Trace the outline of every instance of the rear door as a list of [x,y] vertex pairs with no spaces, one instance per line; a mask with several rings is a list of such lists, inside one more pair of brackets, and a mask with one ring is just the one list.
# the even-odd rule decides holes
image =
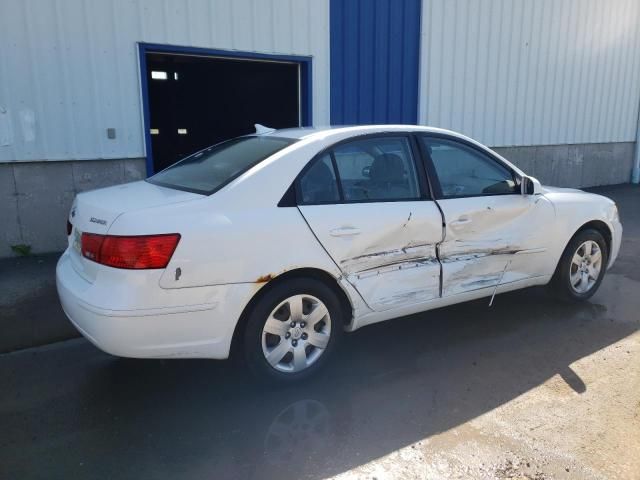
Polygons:
[[515,172],[504,162],[472,144],[450,136],[430,134],[419,137],[436,198],[443,212],[446,227],[444,239],[439,248],[439,257],[442,263],[443,275],[443,297],[495,286],[498,282],[507,283],[542,275],[545,262],[540,261],[541,256],[545,255],[547,244],[546,226],[553,223],[555,215],[553,207],[547,199],[540,195],[521,195]]
[[440,266],[436,256],[436,244],[442,240],[442,217],[436,205],[428,196],[423,166],[416,163],[416,147],[411,136],[394,134],[367,136],[340,143],[316,157],[303,171],[296,185],[299,209],[320,242],[372,309],[381,311],[434,299],[440,295]]

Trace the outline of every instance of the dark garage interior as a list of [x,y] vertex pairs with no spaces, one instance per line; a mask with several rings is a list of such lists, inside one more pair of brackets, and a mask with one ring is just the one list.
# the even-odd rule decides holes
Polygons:
[[297,127],[303,123],[301,97],[301,64],[294,62],[167,53],[146,52],[146,72],[148,91],[149,117],[147,127],[150,133],[153,164],[153,170],[157,172],[186,156],[208,146],[233,137],[254,132],[256,123],[275,128]]

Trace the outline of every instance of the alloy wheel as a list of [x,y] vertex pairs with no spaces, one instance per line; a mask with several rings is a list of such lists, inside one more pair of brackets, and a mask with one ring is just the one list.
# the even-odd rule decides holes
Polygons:
[[272,311],[265,323],[262,332],[262,349],[264,357],[273,368],[284,373],[293,373],[301,371],[313,365],[325,351],[329,342],[331,334],[331,319],[326,305],[316,297],[309,295],[294,295],[279,303],[277,307]]
[[576,292],[580,294],[584,294],[593,288],[599,278],[602,267],[602,253],[599,244],[592,240],[587,240],[580,245],[575,252],[572,258],[569,275],[571,287]]

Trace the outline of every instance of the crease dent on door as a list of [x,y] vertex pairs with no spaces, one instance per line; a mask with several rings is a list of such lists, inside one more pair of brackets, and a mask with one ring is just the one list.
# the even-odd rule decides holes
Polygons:
[[[528,250],[501,240],[475,241],[468,241],[456,240],[439,245],[439,253],[441,262],[449,267],[448,280],[450,285],[458,285],[461,291],[466,291],[493,286],[504,277],[509,278],[507,267],[512,260],[513,255],[527,252]],[[449,293],[456,293],[449,289]]]
[[[346,277],[360,292],[365,298],[374,299],[372,308],[382,310],[409,303],[416,303],[439,297],[439,263],[436,252],[437,243],[428,243],[411,238],[417,230],[407,228],[407,224],[412,221],[410,213],[406,222],[400,225],[392,223],[382,230],[377,231],[378,235],[369,237],[372,242],[366,245],[362,242],[354,242],[354,247],[351,252],[361,252],[351,257],[347,251],[347,256],[339,260],[339,265]],[[390,249],[389,246],[398,246]]]
[[415,244],[410,241],[407,245],[396,249],[376,251],[377,245],[371,245],[368,249],[372,252],[340,260],[340,267],[347,274],[364,275],[370,273],[377,273],[381,268],[390,267],[395,267],[399,269],[411,265],[417,267],[432,262],[437,262],[436,247],[437,244]]
[[[440,296],[440,263],[437,258],[436,246],[442,240],[441,215],[432,202],[415,201],[408,205],[398,202],[379,204],[361,204],[318,206],[300,206],[301,211],[327,251],[341,270],[345,278],[358,291],[369,307],[377,311],[387,310],[403,305],[431,300]],[[347,232],[351,229],[355,230],[357,225],[358,234],[337,236],[336,231]],[[376,212],[369,212],[374,207]]]
[[497,282],[508,283],[544,274],[545,262],[540,260],[546,249],[547,243],[544,230],[533,226],[548,224],[553,214],[553,208],[545,202],[532,201],[525,197],[507,196],[499,198],[461,199],[440,201],[446,216],[457,220],[463,212],[471,221],[457,224],[453,221],[447,221],[445,239],[438,247],[438,253],[443,269],[443,296],[494,286]]
[[[375,260],[368,263],[360,263],[360,268],[349,274],[345,268],[345,276],[361,293],[369,298],[376,298],[374,309],[384,309],[407,303],[415,303],[432,299],[439,296],[439,264],[435,254],[435,245],[425,245],[420,247],[423,251],[423,255],[401,255],[394,251],[378,252],[374,254]],[[422,267],[438,267],[437,271],[425,271]]]

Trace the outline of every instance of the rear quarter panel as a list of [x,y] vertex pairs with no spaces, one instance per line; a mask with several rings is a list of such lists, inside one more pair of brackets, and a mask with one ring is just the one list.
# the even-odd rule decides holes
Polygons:
[[116,235],[130,235],[177,232],[181,234],[181,238],[170,262],[160,280],[162,288],[180,288],[235,283],[264,283],[289,270],[297,268],[319,268],[338,278],[341,272],[320,245],[309,229],[297,208],[271,206],[249,209],[226,209],[222,211],[215,208],[215,196],[205,199],[196,207],[193,203],[185,208],[179,205],[123,214],[114,224],[109,233]]
[[280,207],[267,205],[257,208],[233,208],[217,209],[215,195],[188,205],[175,205],[124,214],[114,223],[109,233],[115,235],[136,235],[177,232],[181,234],[181,238],[169,264],[160,276],[158,283],[161,288],[167,290],[230,284],[252,284],[254,295],[268,283],[284,273],[301,268],[311,268],[324,271],[335,278],[350,300],[355,315],[370,311],[360,296],[346,280],[310,230],[296,207]]

